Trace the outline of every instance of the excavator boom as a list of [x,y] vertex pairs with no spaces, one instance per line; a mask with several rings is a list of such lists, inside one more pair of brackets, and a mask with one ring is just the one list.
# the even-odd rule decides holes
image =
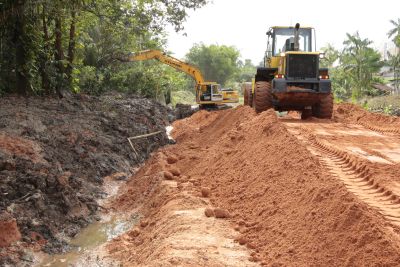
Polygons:
[[141,61],[146,60],[155,59],[174,68],[184,72],[191,76],[195,80],[197,84],[201,84],[206,83],[202,75],[200,70],[196,67],[189,64],[178,59],[172,57],[159,50],[146,50],[138,53],[133,53],[128,56],[128,61]]
[[121,60],[126,62],[141,61],[155,59],[176,69],[186,73],[192,77],[196,82],[195,93],[196,91],[196,102],[200,105],[218,105],[224,103],[238,103],[238,95],[236,91],[221,91],[220,85],[215,82],[209,82],[205,81],[203,76],[201,72],[198,68],[180,60],[170,56],[163,52],[158,50],[146,50],[136,53],[132,53]]

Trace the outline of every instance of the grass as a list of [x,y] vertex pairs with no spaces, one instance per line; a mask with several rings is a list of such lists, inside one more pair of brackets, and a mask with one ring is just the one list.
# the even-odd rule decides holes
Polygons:
[[365,104],[364,105],[369,111],[383,113],[390,115],[400,116],[400,95],[391,95],[389,96],[384,96],[376,97],[366,100]]
[[190,91],[174,91],[176,92],[172,92],[172,105],[174,106],[178,103],[184,104],[195,105],[196,104],[195,99],[195,94]]

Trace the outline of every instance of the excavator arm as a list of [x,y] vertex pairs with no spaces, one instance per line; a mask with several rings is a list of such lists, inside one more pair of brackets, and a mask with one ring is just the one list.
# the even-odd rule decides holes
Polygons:
[[221,91],[220,85],[214,82],[206,82],[201,72],[198,68],[180,60],[170,56],[163,52],[158,50],[145,50],[137,53],[132,53],[125,57],[119,60],[127,62],[141,61],[153,59],[157,60],[189,75],[196,81],[195,92],[196,90],[196,102],[200,105],[212,105],[224,103],[237,103],[239,98],[237,91],[230,90],[228,91]]
[[129,62],[136,61],[142,61],[146,60],[155,59],[159,61],[185,73],[189,75],[195,80],[197,84],[201,84],[205,83],[204,79],[199,69],[189,64],[167,55],[163,52],[158,50],[147,50],[136,53],[132,53],[124,60]]

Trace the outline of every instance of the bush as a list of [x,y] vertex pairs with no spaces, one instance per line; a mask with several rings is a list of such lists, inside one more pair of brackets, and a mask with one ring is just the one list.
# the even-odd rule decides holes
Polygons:
[[193,105],[195,104],[195,95],[193,92],[189,91],[174,91],[176,92],[172,92],[172,104],[174,107],[177,103]]
[[391,96],[386,96],[376,97],[369,99],[365,101],[365,106],[369,111],[383,113],[390,115],[393,115],[400,116],[400,95],[389,95]]

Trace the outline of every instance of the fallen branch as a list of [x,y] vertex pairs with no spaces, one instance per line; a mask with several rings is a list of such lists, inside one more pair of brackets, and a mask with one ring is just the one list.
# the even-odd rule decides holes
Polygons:
[[132,140],[136,140],[138,139],[145,138],[159,134],[163,132],[164,131],[157,131],[157,132],[141,135],[136,136],[127,138],[130,145],[135,154],[137,160],[139,156],[139,155],[136,150],[132,142]]
[[133,140],[137,139],[144,138],[159,134],[163,132],[164,131],[158,131],[156,132],[147,134],[131,137],[129,137],[128,140]]

